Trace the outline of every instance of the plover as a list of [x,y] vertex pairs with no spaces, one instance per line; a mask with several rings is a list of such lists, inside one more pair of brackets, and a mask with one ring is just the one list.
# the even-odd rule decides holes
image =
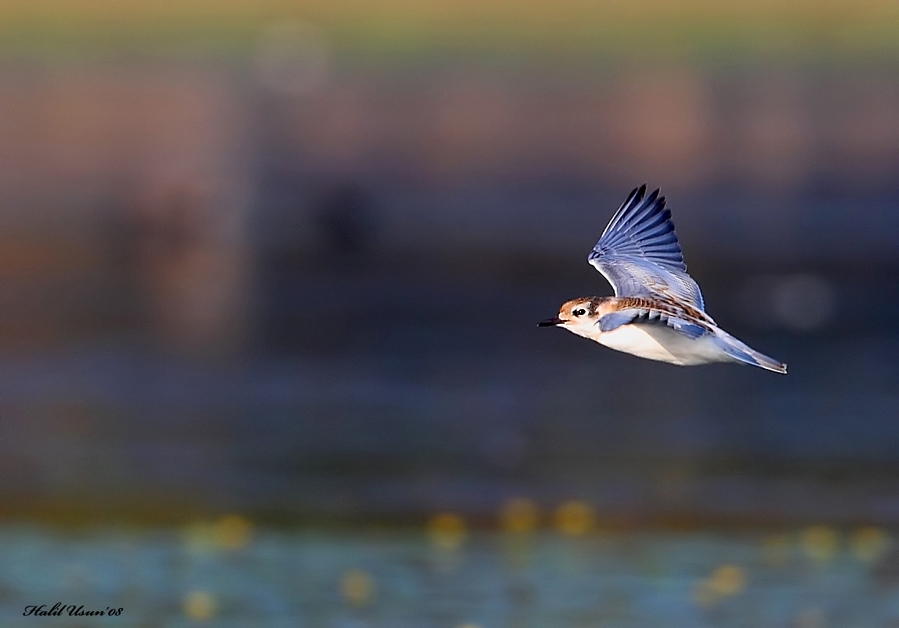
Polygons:
[[786,373],[786,365],[753,349],[721,329],[706,312],[700,288],[689,275],[665,199],[657,189],[647,196],[644,185],[633,190],[615,214],[587,259],[613,286],[615,297],[581,297],[564,303],[556,317],[540,322],[539,326],[558,326],[613,349],[648,359],[686,366],[720,362],[748,364],[779,373]]

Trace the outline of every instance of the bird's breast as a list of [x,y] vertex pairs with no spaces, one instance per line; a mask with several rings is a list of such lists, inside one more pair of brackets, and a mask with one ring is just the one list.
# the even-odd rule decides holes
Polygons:
[[694,339],[688,337],[670,328],[663,326],[626,324],[608,332],[601,332],[591,338],[612,349],[631,354],[647,359],[682,365],[694,365],[722,361],[725,357],[711,334]]

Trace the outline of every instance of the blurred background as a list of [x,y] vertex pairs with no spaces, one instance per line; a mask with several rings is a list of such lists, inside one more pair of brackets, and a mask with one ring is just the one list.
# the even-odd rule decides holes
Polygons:
[[[26,605],[76,604],[88,610],[123,609],[121,617],[55,617],[55,625],[395,627],[899,626],[899,313],[899,4],[884,1],[526,0],[380,0],[179,2],[5,0],[0,6],[0,599],[4,627],[50,622],[21,615]],[[683,369],[618,354],[561,331],[535,327],[569,297],[612,292],[585,257],[629,190],[645,182],[667,194],[689,266],[717,322],[754,347],[790,364],[789,376],[723,365]]]

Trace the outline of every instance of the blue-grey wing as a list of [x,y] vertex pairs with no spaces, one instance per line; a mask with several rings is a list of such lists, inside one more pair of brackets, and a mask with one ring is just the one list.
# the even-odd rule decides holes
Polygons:
[[689,275],[671,217],[671,212],[665,206],[665,198],[656,190],[645,197],[646,185],[634,189],[613,217],[587,259],[609,280],[617,297],[640,296],[655,296],[672,297],[704,312],[704,301],[699,287]]
[[669,327],[691,339],[695,339],[710,333],[708,327],[667,312],[645,308],[632,308],[610,313],[601,317],[597,323],[601,332],[608,332],[627,324],[664,325]]

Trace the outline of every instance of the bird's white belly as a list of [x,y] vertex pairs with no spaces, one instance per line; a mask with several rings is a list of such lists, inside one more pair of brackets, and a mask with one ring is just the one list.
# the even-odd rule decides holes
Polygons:
[[593,339],[607,347],[647,359],[682,365],[695,365],[729,360],[728,356],[718,347],[713,336],[707,335],[696,339],[692,339],[667,327],[644,325],[633,325],[627,324],[609,332],[601,333]]

